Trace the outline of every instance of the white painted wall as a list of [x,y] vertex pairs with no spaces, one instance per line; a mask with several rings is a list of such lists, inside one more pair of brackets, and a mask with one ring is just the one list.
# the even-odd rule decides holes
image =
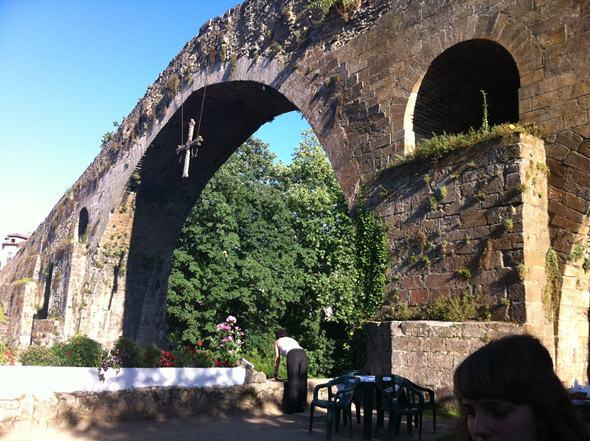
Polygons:
[[105,381],[101,382],[98,378],[98,368],[62,367],[15,366],[0,366],[0,399],[12,397],[24,394],[39,396],[49,395],[58,392],[93,392],[122,390],[136,388],[177,386],[182,387],[211,387],[215,386],[224,387],[239,385],[243,385],[245,381],[246,371],[243,367],[227,368],[121,368],[118,373],[110,368],[105,374]]

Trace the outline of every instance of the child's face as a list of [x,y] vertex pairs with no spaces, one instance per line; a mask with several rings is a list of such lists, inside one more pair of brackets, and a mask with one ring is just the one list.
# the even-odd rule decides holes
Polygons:
[[538,430],[534,414],[530,404],[517,404],[507,401],[495,399],[482,399],[474,400],[464,399],[462,407],[467,419],[467,425],[473,441],[538,441]]

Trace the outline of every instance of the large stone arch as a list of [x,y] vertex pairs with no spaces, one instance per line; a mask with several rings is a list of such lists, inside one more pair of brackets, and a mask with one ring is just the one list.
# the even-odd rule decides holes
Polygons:
[[[103,341],[112,341],[122,334],[144,344],[162,341],[165,325],[165,303],[171,255],[185,219],[201,192],[215,172],[244,141],[262,125],[282,113],[298,109],[307,119],[319,138],[338,176],[339,167],[350,159],[338,151],[341,145],[341,128],[334,121],[333,110],[309,83],[308,79],[293,70],[287,74],[275,60],[263,60],[260,64],[238,58],[234,65],[220,64],[195,74],[185,84],[190,85],[173,97],[167,108],[158,110],[162,117],[156,124],[145,141],[139,141],[144,154],[128,167],[119,181],[121,188],[111,215],[103,226],[95,226],[96,231],[103,231],[98,248],[119,258],[114,263],[114,272],[105,276],[100,266],[87,261],[83,282],[95,287],[91,296],[84,296],[84,289],[80,299],[71,299],[69,303],[86,306],[77,315],[79,319],[65,335],[81,331]],[[196,158],[192,158],[189,179],[181,179],[181,164],[175,151],[180,142],[182,114],[185,138],[190,117],[198,119],[201,104],[204,108],[200,131],[204,141]],[[353,196],[354,185],[342,185],[349,198]],[[129,192],[130,181],[138,180],[133,192]],[[99,295],[100,285],[109,288]],[[102,323],[91,318],[100,315]],[[128,211],[133,212],[132,218],[125,216]],[[117,254],[125,247],[125,255]],[[347,175],[348,182],[356,177]]]

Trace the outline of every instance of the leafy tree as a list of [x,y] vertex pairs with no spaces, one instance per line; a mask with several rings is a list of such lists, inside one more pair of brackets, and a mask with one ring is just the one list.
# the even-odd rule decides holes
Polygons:
[[185,224],[173,260],[169,282],[168,303],[169,338],[177,343],[196,342],[213,334],[217,323],[229,314],[234,314],[245,331],[246,349],[257,359],[272,357],[271,347],[276,328],[283,327],[304,345],[310,359],[310,373],[318,375],[361,364],[358,356],[364,354],[362,335],[359,331],[381,304],[385,281],[385,237],[378,221],[360,204],[352,218],[330,165],[312,132],[306,132],[289,166],[273,163],[274,157],[263,142],[249,139],[217,173],[206,188]]
[[247,331],[250,345],[265,346],[272,337],[272,332],[285,313],[287,303],[295,301],[303,275],[297,266],[294,256],[300,249],[295,237],[285,199],[276,184],[276,168],[273,164],[274,157],[260,140],[248,140],[217,173],[203,192],[184,225],[173,259],[172,269],[169,280],[168,307],[169,339],[178,342],[195,342],[206,338],[214,333],[216,324],[230,314],[236,315],[240,325]]

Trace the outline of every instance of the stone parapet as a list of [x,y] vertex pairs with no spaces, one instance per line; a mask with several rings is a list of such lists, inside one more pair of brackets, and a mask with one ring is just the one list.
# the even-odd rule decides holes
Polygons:
[[405,377],[418,384],[434,388],[436,393],[443,401],[452,398],[452,376],[457,365],[468,355],[490,341],[507,334],[522,333],[524,328],[518,324],[499,322],[450,322],[428,321],[391,321],[389,322],[372,322],[367,325],[368,337],[367,360],[366,369],[372,374],[381,374],[394,373]]
[[[284,390],[284,382],[267,381],[267,382],[228,387],[207,387],[197,388],[175,387],[161,387],[132,389],[120,391],[98,392],[55,393],[48,395],[24,394],[8,397],[0,397],[0,429],[4,430],[16,426],[68,426],[87,427],[92,424],[119,421],[127,421],[166,418],[181,418],[201,414],[222,415],[237,412],[247,412],[258,415],[280,413]],[[308,387],[310,393],[315,385],[326,380],[309,380]]]

